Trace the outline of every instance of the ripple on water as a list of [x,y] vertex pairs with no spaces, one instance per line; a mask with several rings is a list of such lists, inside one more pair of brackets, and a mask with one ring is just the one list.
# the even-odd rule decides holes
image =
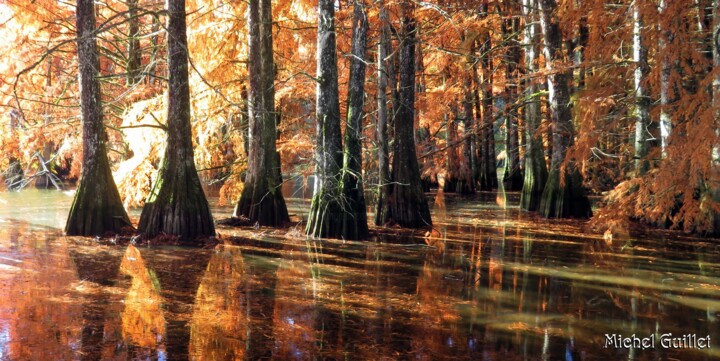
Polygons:
[[[517,194],[483,193],[469,199],[447,194],[430,194],[435,220],[433,228],[414,231],[376,230],[371,241],[315,240],[303,238],[301,230],[219,229],[233,243],[208,250],[173,247],[142,248],[98,246],[85,239],[60,235],[71,197],[60,192],[34,192],[2,194],[2,199],[13,206],[0,205],[0,359],[72,359],[81,354],[87,359],[325,359],[517,360],[710,359],[718,356],[715,350],[616,350],[604,347],[605,334],[642,335],[661,333],[709,335],[719,341],[720,257],[716,242],[666,232],[634,234],[605,243],[601,235],[586,232],[583,222],[547,220],[517,210]],[[292,214],[306,213],[307,202],[289,200]],[[229,214],[231,207],[218,207],[218,214]]]

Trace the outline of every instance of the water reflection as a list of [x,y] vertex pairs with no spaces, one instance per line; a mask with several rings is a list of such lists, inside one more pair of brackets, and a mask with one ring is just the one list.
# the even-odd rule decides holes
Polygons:
[[717,246],[704,240],[636,235],[608,243],[601,236],[585,233],[577,222],[534,219],[516,209],[517,195],[508,192],[498,206],[496,193],[481,193],[472,201],[450,194],[435,194],[438,218],[434,230],[403,233],[403,243],[394,236],[379,237],[377,241],[308,240],[279,233],[234,229],[236,246],[224,245],[212,250],[164,247],[152,248],[101,247],[86,239],[61,237],[58,232],[20,222],[5,222],[0,229],[0,360],[50,359],[123,360],[154,359],[233,360],[243,359],[492,360],[717,360],[717,346],[708,350],[617,350],[604,347],[606,333],[647,335],[696,333],[720,341],[720,253]]
[[28,225],[15,225],[15,227],[0,229],[0,313],[0,360],[51,360],[74,359],[81,345],[82,317],[82,306],[77,296],[78,279],[76,270],[68,252],[68,244],[62,240],[50,243],[51,235],[31,232]]
[[272,352],[272,358],[278,360],[305,360],[312,359],[316,356],[323,345],[315,343],[322,339],[322,329],[317,331],[318,315],[319,311],[316,302],[322,287],[322,277],[320,268],[316,265],[317,243],[309,240],[305,252],[299,252],[291,245],[288,249],[289,256],[282,261],[277,269],[277,282],[275,286],[275,299],[272,319],[274,340]]
[[158,280],[153,271],[148,268],[139,250],[131,244],[126,250],[120,266],[120,272],[131,277],[131,284],[124,301],[124,308],[121,314],[122,326],[122,337],[126,344],[138,349],[140,359],[150,357],[164,358],[165,352],[164,342],[166,331],[166,322],[162,306],[163,300],[159,293],[160,285]]
[[444,269],[443,264],[446,260],[445,239],[440,246],[425,254],[426,258],[416,282],[417,315],[410,321],[415,325],[411,345],[412,358],[419,360],[434,360],[440,357],[450,357],[463,354],[470,355],[469,351],[474,351],[474,345],[470,345],[473,349],[467,349],[471,340],[458,329],[458,322],[461,318],[458,312],[456,303],[453,298],[463,289],[456,286],[462,283],[462,274]]
[[246,272],[241,251],[236,247],[219,245],[214,251],[197,291],[190,327],[190,341],[189,352],[192,360],[243,360],[250,330],[248,302],[246,295]]

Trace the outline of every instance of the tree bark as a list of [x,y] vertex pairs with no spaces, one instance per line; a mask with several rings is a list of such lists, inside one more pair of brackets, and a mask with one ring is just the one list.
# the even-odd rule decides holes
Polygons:
[[317,141],[315,159],[315,186],[306,231],[308,235],[315,237],[338,238],[342,236],[343,223],[342,218],[338,216],[343,211],[341,187],[341,171],[343,159],[340,124],[338,90],[338,76],[336,46],[336,36],[334,22],[334,0],[318,0],[318,25],[316,59],[317,86],[316,91],[316,137]]
[[490,39],[488,38],[485,43],[484,48],[482,52],[486,54],[483,61],[483,79],[481,87],[482,89],[482,122],[483,126],[482,137],[482,146],[481,151],[483,155],[483,168],[481,171],[480,186],[481,190],[489,190],[496,189],[498,185],[495,144],[495,136],[493,111],[492,72],[492,62],[488,52],[490,48]]
[[[55,57],[51,56],[47,64],[46,81],[46,90],[45,95],[47,103],[44,106],[44,124],[47,125],[53,121],[51,110],[50,90],[52,85],[52,77],[53,75],[52,70]],[[54,142],[46,140],[43,145],[42,156],[40,161],[43,162],[51,159],[51,154],[55,147]],[[48,189],[53,185],[50,176],[49,175],[42,177],[35,178],[35,187],[39,189]]]
[[[486,31],[481,36],[482,43],[480,47],[482,72],[482,79],[477,79],[477,83],[482,96],[482,102],[477,106],[482,105],[482,128],[480,138],[480,145],[478,149],[480,153],[480,172],[479,176],[480,190],[487,191],[498,188],[498,183],[495,148],[495,141],[493,111],[493,96],[492,89],[493,85],[492,74],[492,60],[490,52],[492,48],[490,32]],[[484,18],[488,14],[487,4],[482,4],[480,10],[480,16]],[[481,114],[478,107],[478,115]]]
[[380,42],[378,43],[377,62],[378,75],[377,96],[378,109],[377,122],[378,164],[378,170],[379,174],[378,181],[378,200],[376,206],[376,211],[375,224],[379,226],[383,225],[383,220],[387,218],[390,178],[389,159],[388,118],[387,95],[388,71],[393,65],[389,63],[388,54],[391,49],[391,37],[389,25],[389,20],[387,8],[381,0],[379,13],[380,21]]
[[[522,189],[523,183],[523,175],[520,168],[519,145],[519,120],[518,113],[515,107],[517,99],[519,78],[518,65],[520,61],[520,50],[517,38],[519,31],[519,18],[511,18],[504,21],[503,28],[504,38],[510,42],[506,48],[507,53],[505,61],[506,69],[506,82],[505,91],[507,95],[507,100],[505,114],[506,124],[506,165],[503,178],[505,191],[518,191]],[[508,6],[511,13],[514,7]]]
[[126,74],[127,82],[128,85],[134,85],[139,81],[140,75],[141,55],[139,32],[139,19],[137,15],[138,9],[138,0],[128,0],[128,36]]
[[650,102],[650,98],[646,94],[645,84],[648,71],[647,52],[643,45],[642,38],[642,31],[643,23],[640,12],[640,0],[635,0],[632,7],[633,15],[633,60],[635,63],[635,67],[633,75],[635,99],[635,134],[634,145],[635,177],[643,176],[650,169],[650,163],[647,157],[649,148],[648,139],[650,120],[649,108]]
[[[712,35],[713,61],[714,73],[712,93],[713,95],[713,108],[715,112],[715,120],[716,122],[720,121],[720,70],[720,45],[720,0],[713,0],[713,17]],[[716,124],[716,127],[720,128],[720,125]]]
[[472,84],[473,78],[472,74],[474,47],[475,41],[471,39],[467,39],[467,34],[463,34],[464,40],[468,45],[465,68],[466,73],[463,78],[463,88],[464,94],[463,105],[463,113],[462,120],[464,127],[463,133],[465,138],[462,145],[461,152],[460,166],[458,172],[458,183],[455,191],[462,194],[474,194],[475,190],[474,165],[476,161],[474,135],[475,129],[474,125]]
[[147,237],[152,238],[164,233],[177,236],[181,242],[191,242],[200,237],[215,236],[215,230],[212,216],[197,173],[193,153],[188,72],[188,60],[186,30],[185,0],[168,0],[168,41],[168,105],[166,149],[157,180],[142,210],[138,229]]
[[523,14],[525,18],[524,38],[525,54],[524,58],[526,79],[524,83],[525,103],[524,109],[525,139],[525,170],[523,186],[520,201],[521,208],[528,211],[539,211],[541,198],[547,178],[547,169],[544,155],[542,134],[538,131],[540,124],[540,113],[539,100],[536,94],[538,90],[537,84],[533,79],[538,71],[536,63],[536,49],[535,42],[537,29],[535,12],[536,0],[523,0]]
[[78,0],[76,10],[77,47],[78,55],[83,142],[82,175],[67,221],[65,230],[68,235],[77,235],[86,236],[101,235],[106,232],[119,232],[122,227],[131,226],[112,175],[106,152],[100,84],[97,78],[99,66],[96,39],[96,25],[94,4],[93,0]]
[[395,120],[395,135],[391,193],[389,199],[388,219],[393,221],[402,227],[411,228],[418,228],[432,225],[429,208],[422,189],[414,139],[415,87],[415,28],[414,9],[412,3],[408,0],[404,0],[402,4],[402,21],[403,29],[400,56],[400,75],[399,106]]
[[248,139],[248,167],[241,196],[234,210],[234,216],[248,218],[251,223],[256,223],[261,226],[280,226],[289,222],[289,216],[284,198],[281,191],[280,161],[276,148],[277,130],[274,97],[275,93],[274,88],[275,71],[273,58],[272,29],[272,9],[270,0],[250,0],[248,4],[248,76],[249,80],[248,107],[249,126]]
[[151,74],[150,81],[151,84],[156,84],[160,82],[161,73],[159,75],[157,64],[158,63],[157,59],[161,45],[159,40],[160,24],[159,18],[153,15],[153,19],[151,29],[152,35],[151,39],[152,47],[151,55],[150,59],[149,74]]
[[250,144],[249,135],[249,103],[247,87],[244,83],[241,88],[241,107],[239,117],[239,129],[243,142],[243,150],[247,158],[249,155],[249,142]]
[[561,33],[556,17],[556,0],[539,0],[540,21],[542,30],[547,73],[548,99],[551,109],[553,149],[549,176],[542,197],[540,207],[540,213],[545,217],[551,218],[588,217],[592,215],[591,206],[583,188],[581,175],[574,164],[569,164],[561,169],[567,150],[573,143],[574,132],[570,104],[568,82],[569,74],[567,70],[559,67],[562,60]]
[[475,132],[474,141],[476,153],[473,177],[479,191],[485,190],[482,185],[481,181],[485,168],[485,158],[486,156],[484,146],[486,135],[486,130],[482,116],[482,104],[480,94],[481,79],[478,70],[477,62],[474,62],[472,67],[473,87],[472,92],[475,118],[474,118],[477,128]]
[[458,184],[458,173],[460,165],[456,144],[458,137],[457,112],[454,105],[452,107],[452,114],[443,114],[443,122],[446,128],[445,135],[446,146],[445,153],[446,162],[445,167],[446,170],[443,188],[443,192],[456,192],[456,188]]
[[669,109],[670,105],[675,101],[675,94],[671,87],[670,80],[673,67],[670,60],[671,56],[666,50],[667,46],[672,42],[674,37],[671,31],[663,27],[663,18],[673,15],[667,13],[667,0],[660,0],[658,8],[660,19],[658,47],[658,53],[661,59],[660,90],[660,119],[661,151],[663,158],[667,155],[666,150],[669,143],[669,138],[672,133],[673,124]]
[[[712,85],[712,105],[714,113],[715,125],[714,125],[716,136],[715,144],[713,148],[713,165],[717,173],[720,166],[720,130],[720,102],[720,0],[713,0],[712,31],[713,66],[714,74]],[[712,224],[712,232],[715,236],[720,235],[720,214],[711,210]],[[720,187],[714,184],[712,191],[713,201],[720,204]]]
[[342,191],[346,205],[342,215],[343,219],[342,238],[355,240],[366,239],[369,235],[367,220],[367,212],[364,194],[362,172],[362,121],[364,117],[365,73],[366,67],[365,63],[368,26],[367,14],[363,0],[353,0],[353,26],[351,67],[349,77],[345,139]]

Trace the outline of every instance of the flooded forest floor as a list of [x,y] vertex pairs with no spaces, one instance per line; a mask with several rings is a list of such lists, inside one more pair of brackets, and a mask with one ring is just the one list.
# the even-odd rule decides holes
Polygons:
[[[161,246],[140,247],[99,244],[95,239],[63,236],[61,231],[72,197],[61,192],[0,193],[0,360],[235,360],[239,359],[428,360],[708,360],[720,358],[720,246],[717,240],[688,237],[672,232],[650,231],[605,241],[602,236],[586,231],[584,222],[544,219],[518,210],[518,194],[481,193],[472,198],[430,193],[434,225],[433,230],[374,229],[371,241],[316,240],[304,238],[302,226],[281,229],[217,227],[225,243],[208,249]],[[661,348],[659,336],[667,333],[711,338],[711,348]],[[643,350],[606,347],[607,334],[657,338],[655,347]],[[289,198],[289,210],[297,218],[308,212],[307,200]],[[214,206],[215,219],[230,216],[231,208]]]

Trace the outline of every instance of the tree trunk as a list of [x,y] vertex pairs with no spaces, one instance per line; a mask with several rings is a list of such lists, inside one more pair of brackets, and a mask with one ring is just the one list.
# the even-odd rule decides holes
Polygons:
[[389,160],[388,121],[387,93],[388,71],[393,65],[389,64],[390,60],[386,59],[391,47],[391,42],[388,13],[387,9],[381,1],[379,10],[380,24],[380,42],[378,43],[377,62],[378,73],[377,98],[378,107],[377,124],[378,160],[379,173],[378,182],[378,200],[376,206],[376,213],[375,224],[379,226],[383,225],[383,220],[387,217],[390,179]]
[[[520,50],[517,38],[519,31],[518,18],[506,19],[502,27],[505,39],[508,39],[509,43],[506,49],[506,83],[505,90],[507,95],[507,99],[505,115],[506,121],[506,165],[503,179],[505,191],[518,191],[522,189],[523,183],[523,176],[520,168],[519,147],[519,120],[516,105],[517,98],[519,77],[517,69],[520,61]],[[509,7],[511,13],[513,8]]]
[[556,8],[555,0],[539,0],[539,6],[540,16],[546,62],[548,91],[548,100],[550,104],[552,124],[552,138],[553,148],[550,173],[541,199],[540,212],[543,216],[549,218],[590,217],[592,213],[590,203],[584,192],[581,175],[573,163],[561,169],[568,147],[572,145],[574,134],[570,104],[568,81],[569,75],[567,70],[560,69],[555,65],[562,62],[561,33],[555,14]]
[[415,85],[415,24],[413,4],[408,0],[404,0],[402,14],[403,36],[400,54],[400,76],[399,107],[395,121],[395,135],[391,193],[389,199],[388,219],[390,219],[402,227],[411,228],[418,228],[432,225],[429,208],[421,184],[414,139]]
[[712,91],[713,97],[713,108],[715,112],[715,117],[716,123],[720,118],[720,44],[720,0],[713,0],[713,6],[712,4],[713,13],[712,20],[713,18],[712,35],[713,60],[714,74]]
[[[415,97],[421,97],[426,92],[425,69],[423,51],[423,45],[421,41],[416,41],[415,46],[415,64],[416,70],[415,93]],[[420,119],[423,108],[416,108],[414,116],[414,129],[419,129],[413,133],[417,151],[424,153],[423,149],[431,142],[430,134],[424,127],[420,127]],[[432,167],[432,159],[426,157],[418,159],[418,166],[421,176],[421,183],[423,192],[429,192],[432,187],[437,184],[437,176],[434,177],[429,173],[422,172],[425,168]],[[420,38],[422,34],[422,28],[421,24],[416,24],[415,39]]]
[[262,226],[280,226],[289,222],[289,216],[281,189],[280,163],[276,148],[277,131],[274,98],[274,82],[275,74],[272,47],[272,12],[270,0],[250,0],[248,7],[248,76],[249,80],[248,109],[249,132],[248,137],[248,168],[241,196],[234,210],[234,216],[248,218],[251,223],[256,223]]
[[248,94],[247,89],[244,83],[241,88],[241,107],[239,117],[239,128],[243,142],[243,150],[246,157],[249,157],[249,142],[250,144],[249,135],[249,105]]
[[346,205],[342,215],[343,219],[342,238],[356,240],[368,238],[369,234],[367,219],[367,212],[364,194],[362,172],[362,146],[361,142],[362,130],[362,121],[364,117],[365,73],[365,65],[368,22],[365,6],[362,0],[353,0],[353,26],[351,67],[349,77],[345,139],[342,191]]
[[[280,189],[282,182],[280,155],[276,147],[276,142],[279,138],[279,132],[277,128],[281,121],[281,113],[276,109],[275,102],[275,90],[274,85],[276,70],[273,55],[273,45],[272,28],[273,24],[272,11],[272,0],[260,0],[260,14],[261,18],[260,29],[261,63],[263,96],[263,115],[267,137],[264,141],[268,144],[268,158],[275,158],[268,160],[270,171],[275,178],[275,182],[278,191],[275,197],[283,198]],[[282,208],[285,208],[284,203],[284,199],[282,199]],[[282,214],[283,212],[279,210],[277,211]]]
[[[391,100],[390,98],[391,109],[388,111],[389,116],[388,120],[389,144],[396,137],[395,133],[395,120],[400,107],[400,103],[398,87],[398,51],[393,51],[392,46],[392,40],[391,33],[398,34],[393,28],[388,16],[387,24],[388,32],[388,41],[386,51],[388,55],[387,66],[388,85],[390,89]],[[389,161],[392,166],[392,163],[394,148],[389,148]]]
[[[498,185],[498,183],[495,148],[495,137],[494,130],[492,81],[492,63],[491,52],[492,46],[490,33],[486,31],[482,36],[482,44],[480,48],[482,71],[482,80],[478,79],[476,84],[481,88],[482,98],[482,129],[480,139],[481,146],[477,149],[480,153],[480,172],[479,176],[480,190],[486,191],[496,189]],[[480,17],[487,17],[488,5],[483,3],[480,10]]]
[[186,30],[185,0],[168,0],[168,63],[169,87],[168,92],[167,143],[158,178],[142,210],[138,229],[147,237],[152,238],[163,233],[176,236],[183,242],[194,241],[197,237],[215,236],[213,219],[198,176],[194,160],[190,114],[190,100],[188,74],[188,60]]
[[76,26],[78,37],[77,41],[83,138],[83,153],[81,178],[67,221],[65,230],[68,235],[79,235],[86,236],[101,235],[106,232],[119,232],[122,227],[131,226],[112,175],[106,152],[100,84],[97,78],[99,66],[95,31],[96,27],[94,2],[90,0],[78,0],[76,10]]
[[[541,108],[544,108],[543,116],[541,120],[541,128],[545,130],[542,134],[543,138],[543,142],[546,146],[544,156],[546,160],[546,166],[549,170],[552,161],[553,147],[553,132],[551,111],[548,96],[546,95],[541,98],[542,104]],[[548,78],[546,76],[540,84],[540,92],[546,94],[548,93]]]
[[483,125],[482,138],[482,146],[481,151],[483,155],[484,162],[480,180],[482,190],[490,190],[498,188],[498,182],[495,145],[495,137],[493,107],[492,78],[492,62],[490,56],[487,52],[490,48],[490,39],[488,38],[482,52],[486,54],[483,61],[482,104],[482,121]]
[[151,36],[152,49],[151,53],[149,71],[150,79],[150,83],[155,84],[159,83],[161,75],[158,74],[157,65],[158,62],[157,57],[159,52],[160,44],[160,39],[159,35],[160,29],[160,22],[158,16],[153,16],[151,31],[153,35]]
[[316,93],[316,137],[317,141],[315,158],[315,186],[306,231],[308,235],[315,237],[341,238],[343,229],[343,219],[337,216],[343,211],[342,196],[340,185],[341,181],[341,169],[343,160],[339,112],[337,56],[336,51],[336,36],[334,22],[334,0],[319,0],[318,7],[318,25],[316,63],[317,82]]
[[462,119],[464,127],[463,134],[465,138],[462,145],[461,151],[460,166],[458,172],[458,183],[456,189],[457,192],[463,194],[475,194],[475,188],[474,168],[475,160],[475,151],[474,134],[475,130],[473,118],[473,104],[472,83],[473,79],[472,72],[474,48],[475,41],[467,39],[467,35],[463,34],[463,40],[468,43],[465,74],[463,80],[464,95],[463,104],[463,115]]
[[454,193],[458,184],[458,174],[460,163],[459,165],[458,151],[456,144],[458,138],[457,111],[455,110],[455,106],[451,106],[453,110],[451,115],[443,114],[443,122],[445,125],[446,130],[445,134],[446,146],[445,153],[446,159],[445,170],[446,168],[443,190],[445,192]]
[[[717,138],[720,137],[720,127],[717,123],[720,119],[720,0],[713,0],[712,33],[713,64],[714,72],[714,76],[712,86],[712,106],[715,113],[715,133],[716,138],[713,150],[713,164],[717,173],[720,166],[720,140]],[[712,212],[712,232],[715,236],[720,235],[720,215],[716,212]],[[715,184],[712,189],[713,202],[720,203],[720,188]]]
[[538,98],[535,94],[539,91],[537,85],[533,78],[538,71],[536,63],[536,49],[535,45],[536,29],[534,10],[536,5],[534,0],[523,0],[523,13],[525,20],[524,37],[523,41],[525,48],[525,71],[526,79],[524,83],[525,87],[524,116],[526,146],[525,161],[525,170],[523,186],[520,201],[521,208],[528,211],[539,211],[541,198],[547,178],[547,169],[544,155],[542,134],[538,131],[540,124],[540,110]]
[[477,126],[475,132],[474,141],[476,153],[473,177],[475,182],[479,187],[480,191],[485,190],[482,185],[481,181],[485,168],[485,159],[486,155],[484,150],[485,134],[486,130],[482,116],[482,105],[480,95],[481,80],[478,70],[477,62],[474,62],[472,67],[473,87],[472,92],[475,118],[474,119]]
[[139,32],[139,19],[137,15],[138,9],[138,0],[129,0],[127,4],[128,6],[128,36],[126,73],[127,83],[128,85],[132,85],[136,84],[140,77],[141,55]]
[[[52,102],[50,99],[51,95],[52,78],[52,70],[55,57],[51,56],[47,64],[46,81],[46,89],[45,93],[46,103],[44,106],[44,124],[47,125],[52,122],[51,106]],[[55,147],[54,142],[45,139],[40,162],[44,162],[51,159],[51,154]],[[39,189],[49,189],[53,184],[51,177],[49,174],[42,177],[37,177],[35,180],[35,187]],[[41,165],[41,168],[48,168],[44,165]]]
[[[671,55],[667,53],[666,48],[674,37],[671,31],[660,25],[659,29],[658,52],[661,59],[660,90],[660,124],[661,146],[661,151],[663,158],[667,155],[666,150],[669,143],[668,141],[672,131],[672,118],[670,114],[669,107],[675,100],[674,92],[671,88],[670,80],[673,67],[670,60]],[[673,16],[667,12],[667,0],[660,0],[658,8],[661,25],[664,17]]]
[[650,98],[646,94],[645,84],[648,71],[647,56],[647,51],[644,47],[642,41],[642,35],[641,31],[643,24],[640,12],[640,7],[639,0],[635,0],[632,7],[633,15],[633,59],[635,66],[633,77],[634,81],[635,103],[635,134],[634,145],[635,177],[643,176],[650,169],[650,163],[648,159],[648,138],[650,122],[650,116],[649,112]]

